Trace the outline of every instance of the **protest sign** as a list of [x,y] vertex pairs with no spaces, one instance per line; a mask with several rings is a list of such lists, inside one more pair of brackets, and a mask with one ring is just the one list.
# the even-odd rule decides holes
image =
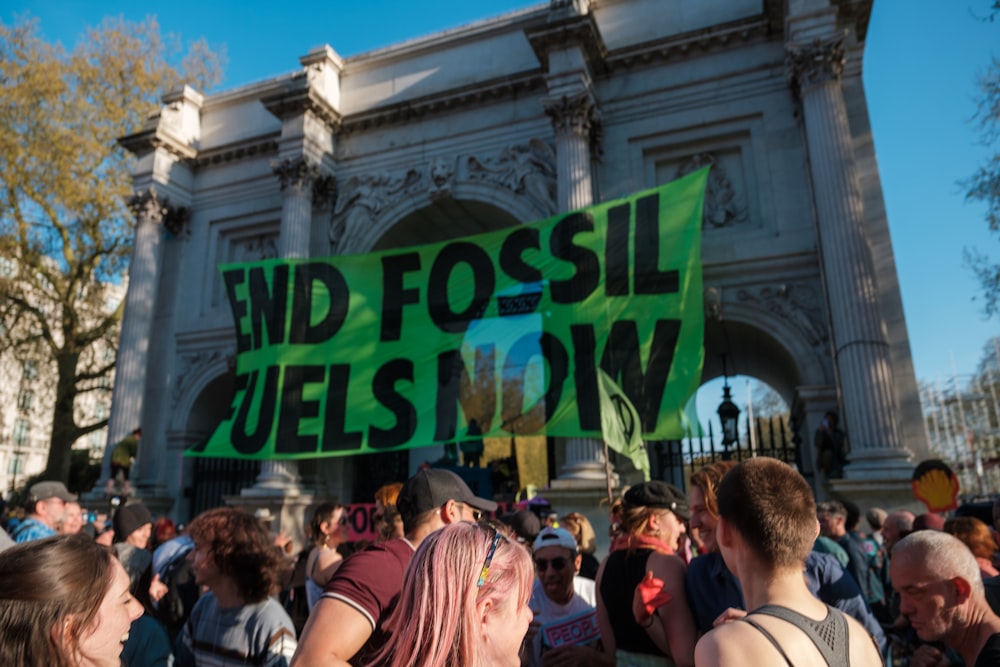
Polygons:
[[473,419],[483,438],[542,434],[570,437],[601,437],[601,402],[597,369],[602,369],[636,407],[642,432],[649,439],[682,438],[681,411],[700,381],[704,331],[700,247],[706,168],[661,187],[531,224],[440,243],[360,255],[222,265],[220,269],[234,315],[238,356],[233,407],[209,440],[186,452],[193,456],[287,459],[361,454],[466,440]]

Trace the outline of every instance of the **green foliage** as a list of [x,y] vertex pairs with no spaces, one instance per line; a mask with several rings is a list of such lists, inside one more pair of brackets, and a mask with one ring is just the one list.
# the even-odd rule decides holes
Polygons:
[[138,23],[110,17],[95,28],[88,29],[71,52],[43,40],[36,20],[24,19],[11,26],[0,22],[0,298],[0,323],[6,335],[0,339],[0,352],[39,359],[56,379],[51,446],[46,476],[67,481],[70,464],[69,448],[76,439],[105,425],[106,420],[78,423],[77,396],[87,391],[107,391],[123,304],[111,302],[108,285],[121,282],[131,251],[132,221],[125,202],[131,190],[129,174],[130,157],[117,144],[117,139],[139,129],[149,114],[159,108],[159,95],[183,81],[210,87],[220,79],[221,58],[199,41],[184,54],[175,39],[164,39],[154,18]]

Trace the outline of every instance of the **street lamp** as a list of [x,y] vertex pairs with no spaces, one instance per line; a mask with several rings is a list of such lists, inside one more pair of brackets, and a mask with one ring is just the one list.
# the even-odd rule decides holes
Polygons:
[[723,399],[717,410],[722,428],[722,443],[725,451],[723,457],[728,460],[730,456],[729,448],[738,441],[738,418],[741,411],[732,400],[726,367],[726,355],[722,355],[724,375]]

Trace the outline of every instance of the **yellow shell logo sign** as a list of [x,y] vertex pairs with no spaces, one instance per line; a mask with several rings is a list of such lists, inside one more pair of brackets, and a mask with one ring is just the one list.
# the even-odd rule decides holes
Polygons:
[[958,506],[957,498],[960,486],[956,475],[942,460],[932,459],[921,462],[915,470],[912,479],[912,488],[915,497],[926,505],[930,512],[942,512],[954,509]]

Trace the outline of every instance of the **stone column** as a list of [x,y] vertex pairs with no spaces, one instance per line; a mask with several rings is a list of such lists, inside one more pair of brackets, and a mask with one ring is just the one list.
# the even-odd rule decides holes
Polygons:
[[[309,258],[313,200],[313,185],[319,175],[319,168],[303,157],[283,159],[272,167],[280,181],[282,196],[282,207],[278,249],[279,257],[286,259]],[[284,495],[298,490],[300,480],[297,460],[269,460],[262,462],[261,471],[251,492],[255,494],[268,491]]]
[[588,90],[584,89],[573,94],[543,99],[546,113],[550,118],[555,131],[557,166],[557,203],[559,211],[566,212],[589,206],[593,203],[593,192],[590,148],[595,126],[595,106]]
[[[594,129],[595,107],[588,89],[582,88],[573,93],[547,98],[543,101],[546,113],[552,121],[555,132],[557,169],[557,204],[559,212],[566,212],[586,207],[593,203],[593,190],[590,147]],[[569,438],[565,441],[565,462],[560,470],[559,479],[553,481],[553,486],[604,485],[606,476],[604,446],[602,441],[590,438]]]
[[897,478],[911,475],[910,452],[903,447],[885,325],[880,315],[873,256],[866,234],[864,211],[853,154],[852,139],[840,80],[845,59],[842,34],[813,39],[805,44],[789,46],[787,62],[801,97],[817,218],[821,254],[825,273],[834,343],[834,356],[839,376],[844,414],[843,419],[851,450],[845,475],[847,479]]
[[162,261],[162,243],[165,225],[182,225],[188,214],[188,209],[170,206],[166,198],[160,198],[153,187],[133,196],[128,202],[137,222],[121,327],[108,429],[108,438],[102,466],[102,483],[109,478],[111,454],[116,443],[141,425],[143,403],[152,322],[156,307]]

